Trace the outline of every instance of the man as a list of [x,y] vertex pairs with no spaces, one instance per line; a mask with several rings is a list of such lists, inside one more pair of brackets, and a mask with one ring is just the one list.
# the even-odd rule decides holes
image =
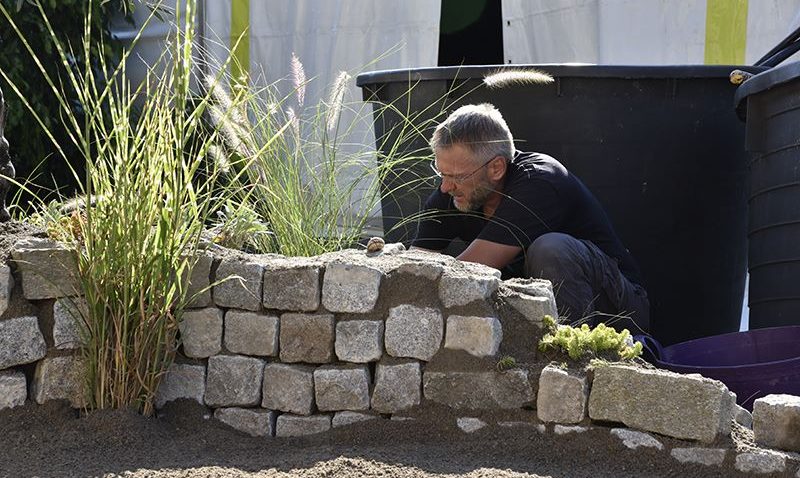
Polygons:
[[502,270],[505,276],[542,277],[553,282],[560,313],[573,323],[605,323],[618,329],[627,328],[633,333],[647,332],[649,328],[649,304],[637,266],[615,233],[606,214],[597,200],[582,182],[551,156],[515,151],[512,135],[500,112],[489,104],[462,106],[436,128],[430,143],[435,156],[434,171],[441,179],[441,185],[427,200],[413,247],[441,252],[456,237],[469,243],[458,259],[487,265]]

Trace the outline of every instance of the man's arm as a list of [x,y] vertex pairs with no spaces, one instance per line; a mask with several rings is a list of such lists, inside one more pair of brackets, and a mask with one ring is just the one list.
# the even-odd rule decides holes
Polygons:
[[481,239],[475,239],[469,245],[456,259],[464,261],[479,263],[498,269],[501,269],[513,261],[523,248],[516,246],[505,245]]

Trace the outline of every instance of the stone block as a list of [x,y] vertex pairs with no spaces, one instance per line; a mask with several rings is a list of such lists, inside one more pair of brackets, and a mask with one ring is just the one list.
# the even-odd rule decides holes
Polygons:
[[78,356],[62,356],[60,357],[49,357],[42,360],[37,363],[32,390],[33,399],[39,404],[52,400],[67,400],[73,408],[82,408],[88,405],[88,392],[85,378],[86,370],[85,360]]
[[356,411],[369,409],[370,401],[369,394],[370,376],[366,365],[353,366],[324,366],[316,369],[313,374],[316,403],[320,411],[336,411],[347,410]]
[[315,411],[313,368],[308,366],[290,365],[278,363],[270,363],[265,366],[262,393],[262,407],[300,415],[309,415]]
[[477,418],[471,417],[461,417],[457,419],[457,425],[460,429],[466,433],[472,433],[484,427],[488,424]]
[[276,437],[292,437],[310,435],[326,432],[331,429],[331,415],[298,416],[286,414],[282,414],[277,418],[276,433]]
[[11,250],[11,254],[20,274],[24,297],[29,300],[38,300],[81,295],[81,288],[76,259],[75,251],[60,243],[45,238],[26,238],[16,242]]
[[53,330],[54,347],[59,350],[80,348],[84,345],[87,334],[86,323],[85,321],[88,314],[87,305],[85,299],[81,297],[70,297],[68,298],[59,298],[54,302],[53,311],[53,317],[54,321]]
[[737,423],[751,430],[753,429],[753,418],[751,412],[737,404],[734,409],[734,418]]
[[448,372],[438,372],[426,371],[423,376],[423,390],[425,398],[458,409],[515,409],[532,404],[535,399],[533,388],[530,383],[527,370],[514,369],[504,372],[491,371],[475,372],[458,371]]
[[7,310],[9,302],[14,285],[14,280],[9,265],[0,265],[0,317]]
[[451,315],[447,320],[445,343],[444,347],[450,349],[464,350],[474,356],[481,357],[494,356],[499,349],[503,335],[502,327],[498,319],[494,317],[482,317]]
[[195,310],[185,310],[179,328],[185,356],[193,358],[206,358],[217,354],[221,351],[223,327],[223,311],[214,307]]
[[383,354],[384,328],[384,321],[360,320],[341,321],[336,324],[335,353],[339,360],[348,362],[363,363],[379,360]]
[[274,436],[277,416],[276,412],[262,409],[249,409],[232,407],[234,408],[219,408],[214,411],[214,418],[227,425],[239,431],[255,437],[262,436]]
[[335,329],[334,318],[333,314],[312,314],[286,313],[280,316],[280,359],[284,362],[327,363],[333,361],[333,356]]
[[155,398],[155,406],[160,409],[167,403],[179,399],[191,399],[201,404],[205,403],[204,399],[206,382],[206,367],[201,365],[177,364],[173,363],[168,369],[160,383]]
[[727,452],[725,449],[698,448],[673,448],[670,453],[672,457],[682,463],[691,463],[700,464],[708,466],[718,466],[723,463]]
[[753,429],[755,440],[758,444],[766,447],[780,449],[789,451],[800,452],[800,397],[786,394],[773,394],[755,400],[753,410]]
[[230,259],[223,259],[216,272],[216,284],[213,291],[214,301],[217,306],[255,311],[260,310],[262,299],[262,289],[264,266],[258,262]]
[[655,448],[662,451],[664,448],[663,444],[655,438],[649,434],[624,428],[613,428],[610,433],[622,440],[624,446],[630,449],[636,449],[640,447]]
[[785,456],[771,453],[761,452],[748,452],[737,454],[735,461],[735,468],[744,473],[763,474],[784,472],[786,468],[786,460]]
[[25,375],[19,371],[0,371],[0,410],[24,405],[27,395],[27,383]]
[[719,437],[729,435],[734,402],[727,388],[720,382],[695,375],[683,375],[667,371],[646,369],[632,366],[614,364],[596,368],[589,400],[589,416],[594,420],[618,422],[630,427],[677,438],[711,443]]
[[347,411],[341,411],[334,414],[332,421],[332,427],[335,428],[340,427],[371,420],[378,418],[377,416],[366,413]]
[[213,257],[208,253],[199,250],[197,255],[193,258],[194,262],[193,266],[185,271],[185,278],[188,279],[187,286],[187,307],[192,308],[200,308],[212,306],[212,287],[210,287],[210,278],[213,261]]
[[326,267],[323,280],[322,297],[323,306],[330,312],[361,313],[367,313],[372,311],[378,299],[381,280],[383,275],[380,270],[367,266],[342,263],[329,263]]
[[402,363],[378,363],[375,372],[375,385],[372,396],[372,408],[380,413],[396,413],[420,404],[421,398],[421,390],[422,374],[419,362],[414,361]]
[[278,352],[278,340],[279,320],[277,316],[242,311],[230,310],[225,313],[225,323],[224,340],[225,348],[232,353],[257,356],[276,356]]
[[589,386],[587,378],[572,374],[560,368],[548,365],[543,369],[539,379],[539,386],[537,396],[537,415],[542,422],[552,422],[564,424],[576,424],[586,419]]
[[285,311],[312,312],[318,310],[320,303],[320,279],[321,267],[319,263],[300,258],[281,258],[271,260],[265,264],[263,292],[263,306],[268,309],[277,309]]
[[445,307],[451,307],[465,305],[475,301],[488,300],[497,289],[501,281],[496,276],[482,275],[477,275],[466,273],[457,272],[453,270],[449,270],[444,272],[440,280],[439,287],[439,297]]
[[388,354],[395,357],[405,357],[428,361],[437,353],[441,345],[444,330],[443,317],[439,310],[431,308],[422,308],[407,304],[403,304],[390,309],[385,328],[385,346]]
[[444,267],[440,264],[429,262],[408,262],[400,265],[397,269],[397,273],[414,275],[431,281],[435,281],[439,279],[444,271]]
[[12,319],[0,321],[0,369],[5,369],[10,367],[34,362],[46,356],[46,343],[38,325],[37,317],[19,317]]
[[209,358],[206,383],[205,400],[206,405],[214,407],[245,407],[258,405],[261,401],[261,388],[263,377],[264,361],[251,357],[218,355]]

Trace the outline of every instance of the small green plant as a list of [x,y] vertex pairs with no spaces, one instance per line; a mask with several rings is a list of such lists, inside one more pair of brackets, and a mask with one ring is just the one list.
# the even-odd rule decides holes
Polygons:
[[506,355],[501,358],[497,363],[497,370],[502,372],[510,369],[516,367],[516,360],[514,357]]
[[626,328],[620,332],[602,323],[591,329],[588,324],[584,324],[579,327],[574,327],[566,325],[558,325],[552,317],[545,315],[544,323],[548,331],[539,343],[539,350],[543,352],[558,350],[565,352],[572,360],[580,360],[590,354],[595,357],[610,352],[617,352],[620,359],[625,360],[630,360],[642,354],[642,344],[638,342],[634,343],[630,333]]

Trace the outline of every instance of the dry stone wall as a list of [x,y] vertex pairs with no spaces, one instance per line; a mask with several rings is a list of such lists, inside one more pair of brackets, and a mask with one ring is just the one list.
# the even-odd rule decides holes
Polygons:
[[[157,409],[176,399],[193,400],[212,409],[215,419],[252,436],[281,437],[320,433],[340,425],[368,426],[373,419],[403,419],[430,404],[445,405],[463,415],[456,424],[468,434],[489,425],[508,426],[530,425],[559,434],[579,433],[591,427],[604,426],[630,448],[653,448],[670,454],[675,460],[717,466],[734,453],[737,468],[749,472],[784,470],[797,464],[791,452],[800,452],[800,397],[772,396],[757,400],[752,422],[757,442],[775,451],[736,453],[730,439],[732,419],[745,424],[751,417],[735,405],[735,398],[722,383],[695,375],[684,375],[628,364],[597,365],[591,372],[547,363],[537,352],[545,315],[558,316],[551,285],[545,280],[501,280],[498,270],[423,251],[406,251],[397,244],[376,253],[348,250],[310,258],[291,258],[275,255],[254,255],[213,248],[203,252],[189,275],[191,302],[180,323],[180,354],[164,377],[156,396]],[[0,409],[22,405],[27,401],[68,400],[75,408],[87,406],[80,352],[85,304],[79,291],[73,252],[47,239],[27,239],[15,244],[10,264],[0,265]],[[474,415],[486,410],[514,412],[514,420],[488,424]],[[665,449],[661,436],[685,440],[685,446]],[[515,357],[516,366],[499,368],[500,358]],[[38,310],[38,314],[18,314],[19,310]]]

